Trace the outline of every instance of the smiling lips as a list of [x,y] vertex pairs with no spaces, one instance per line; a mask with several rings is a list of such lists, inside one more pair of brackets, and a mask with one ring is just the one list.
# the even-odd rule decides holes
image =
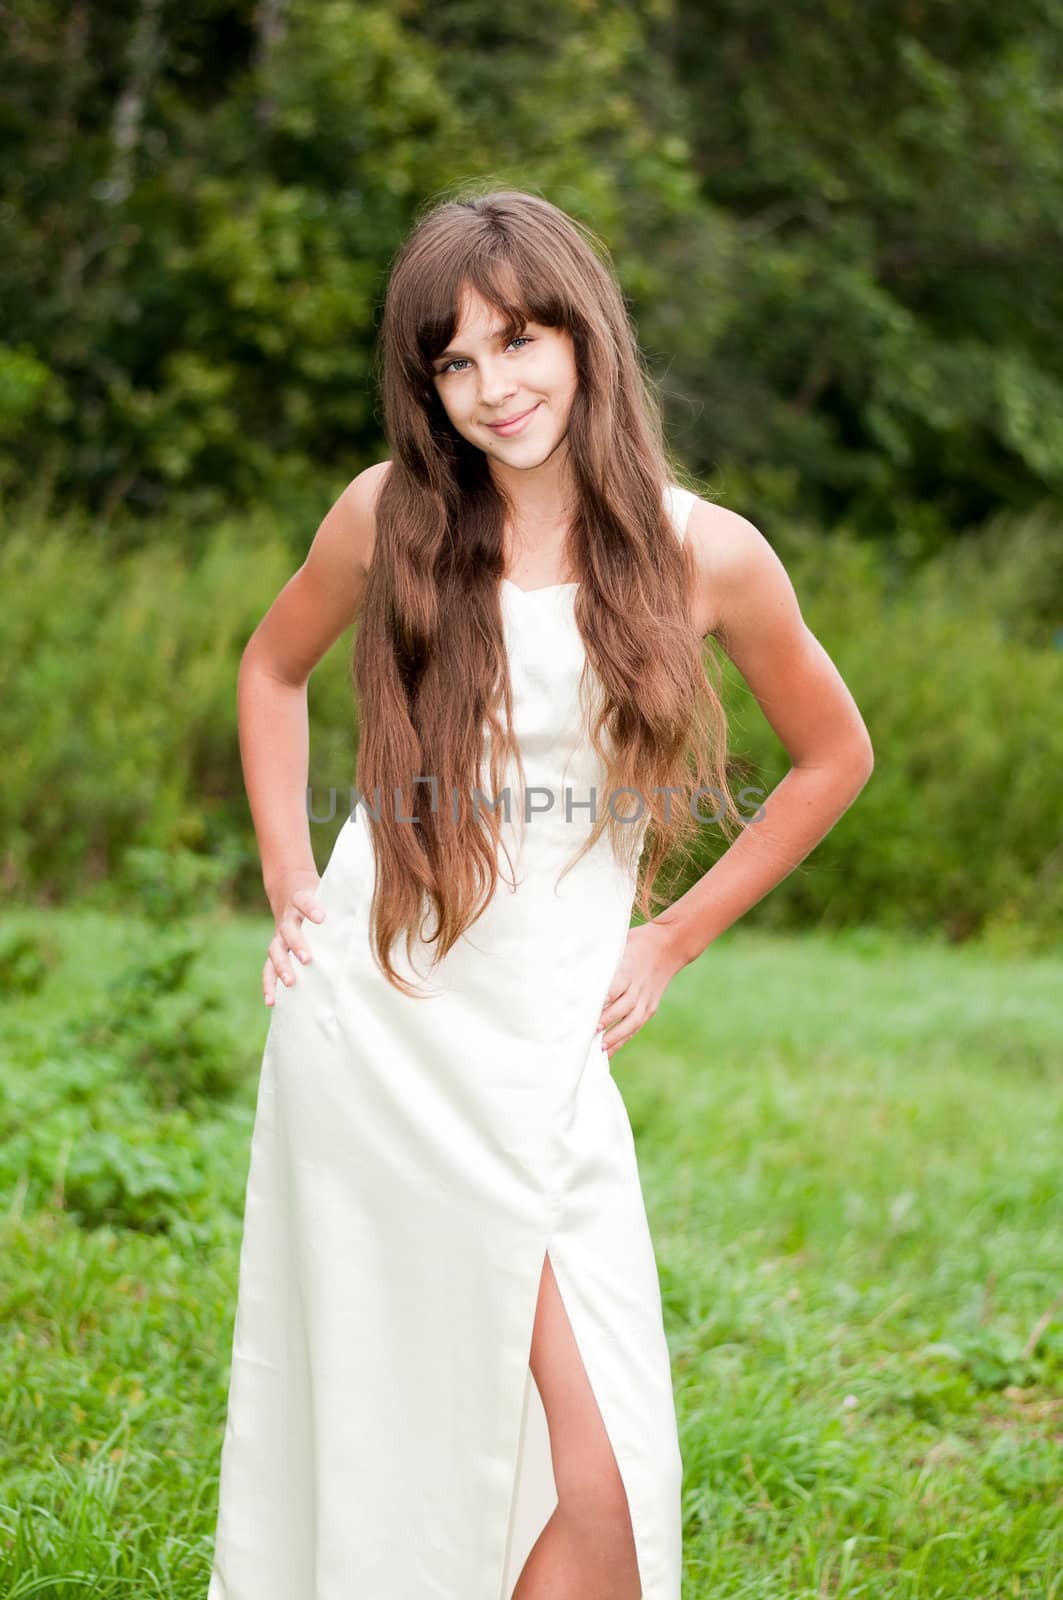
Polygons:
[[520,431],[533,414],[538,408],[538,402],[532,408],[502,423],[488,423],[487,426],[497,433],[505,435],[510,435]]

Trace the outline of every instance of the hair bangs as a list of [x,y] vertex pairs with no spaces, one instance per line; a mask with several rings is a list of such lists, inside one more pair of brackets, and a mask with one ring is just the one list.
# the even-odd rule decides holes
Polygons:
[[481,241],[475,241],[470,249],[450,262],[428,283],[410,343],[416,350],[421,378],[432,378],[432,364],[451,342],[459,325],[464,300],[469,287],[500,314],[502,334],[510,341],[529,323],[569,330],[573,322],[572,310],[564,293],[564,280],[545,263],[500,255],[496,249],[484,249]]

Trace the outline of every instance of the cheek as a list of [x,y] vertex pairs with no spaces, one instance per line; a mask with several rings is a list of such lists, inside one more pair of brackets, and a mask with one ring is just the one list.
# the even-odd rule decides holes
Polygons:
[[570,405],[578,387],[578,375],[571,352],[565,351],[557,364],[557,386],[566,406]]
[[463,401],[461,393],[453,388],[440,387],[437,391],[441,406],[450,421],[457,429],[465,425],[468,406]]
[[567,419],[578,387],[578,377],[567,367],[559,376],[555,391],[555,399],[554,408],[561,417]]

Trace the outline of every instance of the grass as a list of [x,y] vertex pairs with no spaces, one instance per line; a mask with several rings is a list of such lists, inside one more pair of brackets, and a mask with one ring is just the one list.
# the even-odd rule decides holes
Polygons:
[[[655,1020],[611,1061],[633,1121],[660,1270],[685,1465],[685,1600],[859,1597],[863,1600],[1063,1600],[1063,1136],[1063,961],[907,940],[870,931],[786,939],[739,926],[678,976]],[[221,989],[217,1052],[239,1068],[232,1092],[219,1092],[204,1043],[174,1103],[139,1073],[137,1051],[91,1024],[161,941],[150,926],[73,910],[11,916],[3,926],[0,1103],[0,1595],[205,1597],[213,1535],[243,1200],[258,1064],[268,1019],[256,987],[268,929],[252,918],[197,926],[202,968],[163,982],[151,1046],[183,997]]]

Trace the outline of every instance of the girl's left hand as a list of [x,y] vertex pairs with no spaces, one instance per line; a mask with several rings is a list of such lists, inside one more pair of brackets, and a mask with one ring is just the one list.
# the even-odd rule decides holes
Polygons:
[[609,1057],[630,1040],[657,1011],[663,993],[683,963],[677,959],[668,930],[662,924],[650,922],[629,929],[624,953],[612,979],[599,1020],[599,1033],[604,1029],[604,1046]]

